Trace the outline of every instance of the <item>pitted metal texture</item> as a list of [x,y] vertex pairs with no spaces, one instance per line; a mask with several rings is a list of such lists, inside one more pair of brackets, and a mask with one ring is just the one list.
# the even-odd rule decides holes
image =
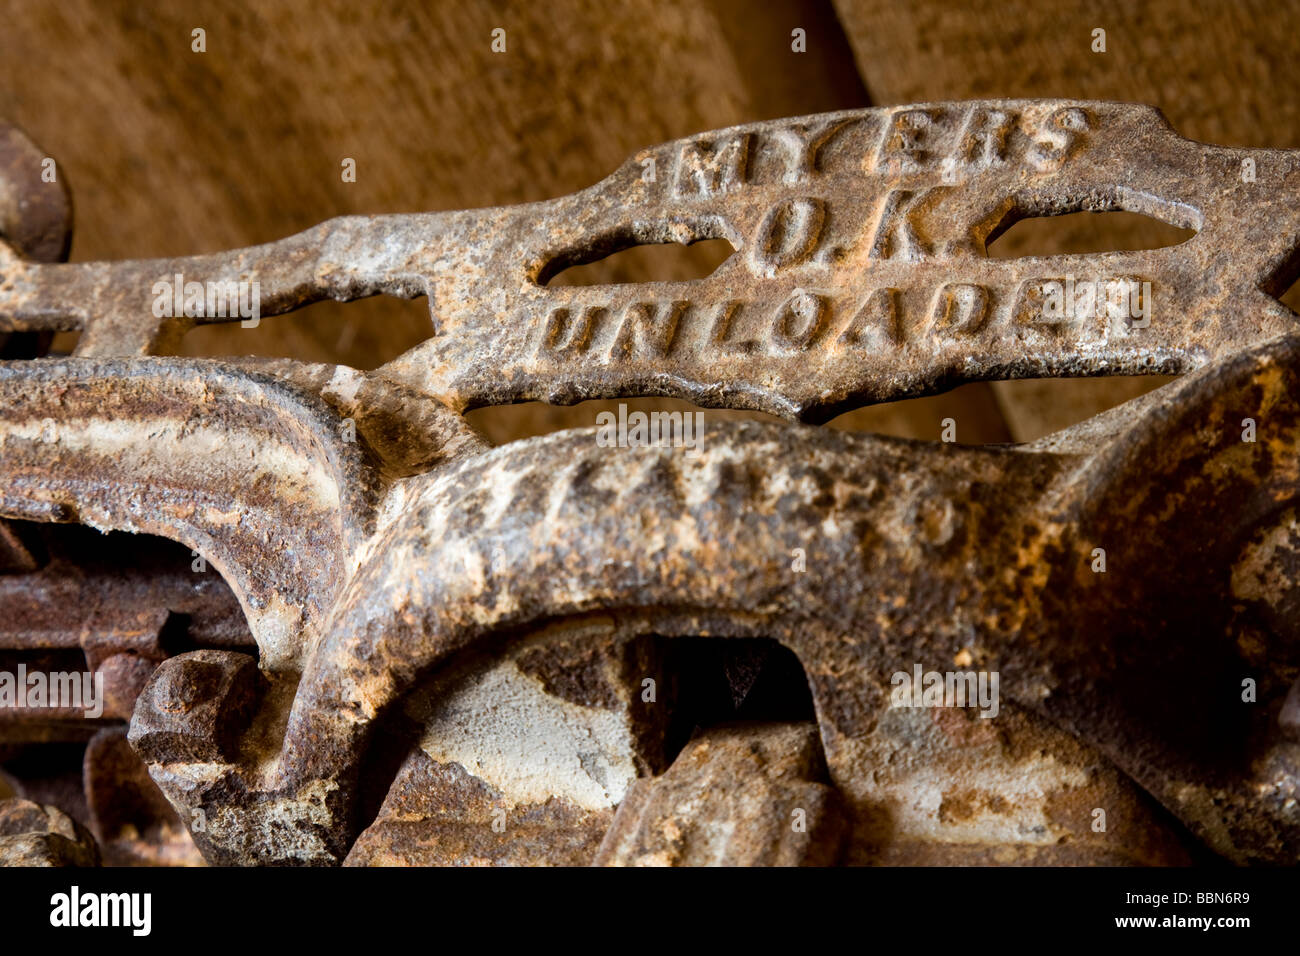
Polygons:
[[[510,209],[333,220],[277,244],[182,260],[77,264],[37,262],[7,217],[0,249],[0,329],[82,331],[73,357],[0,363],[0,516],[167,537],[213,564],[242,610],[252,642],[153,654],[127,738],[209,862],[228,864],[423,862],[1185,862],[1207,852],[1237,863],[1294,864],[1300,849],[1297,604],[1300,343],[1293,313],[1275,299],[1298,271],[1294,153],[1206,146],[1180,139],[1150,107],[1068,101],[995,101],[841,113],[723,130],[641,152],[602,184],[570,197]],[[484,404],[661,395],[815,422],[844,409],[985,378],[1187,372],[1179,381],[1030,446],[967,447],[846,434],[797,423],[709,422],[691,446],[608,447],[595,427],[490,448],[460,415]],[[266,317],[327,297],[428,295],[436,335],[373,373],[281,360],[193,360],[156,355],[197,322],[231,320],[229,291],[256,283]],[[792,653],[812,703],[799,719],[717,723],[680,748],[666,745],[676,693],[669,647],[721,639],[738,649],[773,640]],[[1121,208],[1197,230],[1184,244],[1153,250],[992,261],[986,243],[1022,217]],[[564,288],[545,284],[561,270],[630,244],[726,238],[737,250],[711,277],[694,281]],[[893,705],[890,679],[919,665],[1000,674],[1001,713],[990,720]],[[1124,290],[1120,305],[1047,314],[1049,295],[1067,283]],[[155,635],[178,600],[162,587],[140,595]],[[739,701],[753,684],[747,649],[723,652]],[[17,543],[8,564],[27,582],[42,572]],[[382,758],[403,719],[423,730]],[[1107,806],[1124,822],[1097,832],[1092,810]],[[1270,170],[1268,187],[1241,175],[1244,160]],[[36,188],[6,171],[0,194]]]

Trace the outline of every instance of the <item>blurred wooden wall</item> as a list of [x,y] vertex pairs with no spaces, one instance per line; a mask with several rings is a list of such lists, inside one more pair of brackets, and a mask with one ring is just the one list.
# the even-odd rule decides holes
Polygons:
[[[833,109],[968,97],[1057,96],[1136,100],[1157,104],[1185,135],[1236,145],[1298,146],[1293,45],[1300,5],[1252,3],[1065,3],[850,0],[664,0],[512,2],[380,2],[376,0],[271,0],[243,5],[204,0],[186,3],[64,0],[58,4],[0,1],[0,115],[21,125],[57,159],[77,201],[75,260],[189,254],[269,241],[339,214],[437,210],[524,202],[566,193],[596,182],[642,146],[725,125]],[[973,385],[940,396],[855,412],[835,424],[933,439],[943,417],[955,417],[961,441],[1028,439],[1115,403],[1153,382],[1099,381]],[[426,337],[432,329],[425,302],[378,299],[349,304],[323,303],[246,331],[236,325],[195,330],[182,344],[186,354],[266,354],[375,367]],[[534,405],[472,413],[496,440],[595,421],[590,403],[570,410]],[[1141,222],[1071,225],[1039,241],[1074,242],[1069,232],[1101,228],[1101,240],[1130,247],[1150,240]],[[631,260],[608,267],[630,280],[687,267],[629,253]],[[1107,29],[1107,54],[1091,52],[1091,30]],[[807,30],[807,53],[791,52],[790,30]],[[490,51],[491,30],[506,29],[507,53]],[[341,182],[342,158],[357,160],[357,182]],[[191,30],[206,30],[206,53],[191,51]]]

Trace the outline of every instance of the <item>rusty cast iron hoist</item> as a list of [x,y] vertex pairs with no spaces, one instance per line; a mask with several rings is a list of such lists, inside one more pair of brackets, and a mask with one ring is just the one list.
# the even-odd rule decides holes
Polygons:
[[[1300,851],[1300,326],[1278,297],[1300,272],[1300,152],[1225,148],[1183,140],[1153,108],[1112,103],[1004,100],[853,111],[732,127],[641,151],[603,182],[572,196],[512,207],[431,214],[341,217],[266,246],[167,260],[67,263],[71,208],[62,186],[41,181],[41,152],[13,127],[0,132],[0,332],[81,334],[72,356],[0,361],[1,662],[72,652],[106,675],[111,707],[93,727],[69,714],[0,713],[0,748],[93,738],[85,770],[95,838],[110,843],[118,782],[143,767],[204,859],[223,864],[503,861],[599,863],[1188,862],[1294,864]],[[854,406],[934,393],[971,380],[1175,373],[1177,382],[1027,445],[967,447],[824,430],[814,425]],[[195,324],[262,320],[317,300],[427,296],[435,334],[374,372],[285,360],[167,357]],[[535,400],[561,404],[634,396],[772,413],[787,422],[707,421],[696,449],[605,447],[591,427],[491,447],[461,416],[472,408]],[[1140,212],[1196,233],[1180,245],[1144,250],[992,260],[985,247],[1018,220],[1087,210]],[[583,286],[547,285],[558,272],[632,245],[726,239],[736,251],[706,279]],[[917,668],[998,674],[998,714],[895,705],[892,675]],[[719,718],[676,727],[705,659],[718,662],[732,689]],[[166,538],[131,571],[114,554],[124,536],[31,539],[52,523]],[[0,814],[0,843],[34,829],[69,844],[88,838],[29,802]],[[767,679],[810,697],[804,712],[755,704]],[[131,852],[154,863],[185,859],[174,834]],[[191,555],[221,573],[195,585]]]

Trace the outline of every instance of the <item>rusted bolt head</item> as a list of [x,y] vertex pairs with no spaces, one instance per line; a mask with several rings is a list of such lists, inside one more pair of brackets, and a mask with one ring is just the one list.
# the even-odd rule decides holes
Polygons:
[[224,761],[234,754],[238,737],[249,721],[258,697],[259,677],[255,659],[245,654],[204,649],[170,658],[158,667],[137,700],[128,739],[137,752],[149,763]]
[[193,710],[195,706],[216,696],[220,690],[225,672],[220,665],[205,661],[190,659],[178,659],[173,666],[164,668],[155,686],[154,703],[158,710],[170,714],[185,714]]

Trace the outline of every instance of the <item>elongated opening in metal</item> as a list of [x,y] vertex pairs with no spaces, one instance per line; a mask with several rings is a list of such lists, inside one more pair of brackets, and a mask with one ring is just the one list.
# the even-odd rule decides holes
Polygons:
[[[618,423],[622,423],[623,445],[634,446],[641,443],[689,447],[698,427],[715,421],[734,420],[781,421],[777,417],[766,413],[744,410],[705,408],[680,399],[656,397],[630,397],[623,399],[599,399],[566,406],[537,402],[481,407],[468,412],[465,419],[496,445],[552,433],[571,428],[601,427],[605,422],[613,422],[613,436],[618,437]],[[641,432],[636,432],[637,415],[643,416],[647,427]]]
[[1058,215],[1032,216],[998,227],[985,243],[988,258],[1002,259],[1158,249],[1179,245],[1197,235],[1195,230],[1181,227],[1154,217],[1135,212],[1119,211],[1071,211]]
[[377,296],[351,302],[317,302],[286,314],[199,325],[187,332],[170,354],[188,357],[250,356],[293,359],[300,362],[342,365],[365,371],[380,367],[427,340],[434,332],[427,301],[424,297],[408,300],[392,296]]
[[0,360],[16,360],[46,357],[66,357],[72,354],[82,334],[80,331],[28,331],[20,332],[0,333]]
[[[623,436],[630,447],[636,442],[636,415],[644,416],[643,435],[657,434],[656,444],[673,444],[679,425],[683,439],[696,433],[695,426],[721,421],[744,420],[778,422],[783,420],[765,412],[697,406],[684,400],[656,397],[634,397],[622,399],[588,401],[569,406],[533,402],[481,407],[467,412],[466,419],[496,446],[572,428],[601,427],[602,422],[613,422],[611,437]],[[969,383],[944,394],[857,407],[836,416],[824,425],[836,430],[943,441],[949,420],[956,424],[953,440],[960,444],[1000,444],[1017,439],[1003,424],[1002,413],[986,383]],[[688,422],[685,415],[702,416]],[[1108,404],[1126,400],[1127,394]]]
[[556,257],[546,264],[538,278],[539,283],[548,287],[568,287],[651,282],[674,282],[704,279],[714,274],[735,251],[735,247],[725,238],[709,236],[686,243],[671,241],[642,241],[630,234],[614,237],[607,242],[594,244],[585,250]]

